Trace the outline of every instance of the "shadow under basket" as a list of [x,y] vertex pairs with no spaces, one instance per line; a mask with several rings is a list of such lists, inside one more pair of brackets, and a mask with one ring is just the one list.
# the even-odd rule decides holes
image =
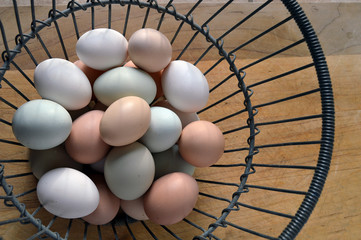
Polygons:
[[[48,6],[30,0],[30,6],[20,6],[20,2],[13,0],[13,6],[2,10],[0,23],[1,37],[0,47],[3,63],[0,67],[0,107],[1,114],[0,133],[0,200],[0,239],[242,239],[294,239],[307,221],[319,198],[327,176],[332,155],[334,136],[334,108],[332,87],[326,61],[318,39],[308,19],[299,4],[295,0],[267,1],[260,3],[248,3],[240,1],[168,1],[114,0],[70,1],[66,4],[49,1]],[[17,108],[27,101],[39,98],[34,87],[33,72],[38,63],[49,58],[61,58],[76,62],[75,43],[80,36],[88,30],[102,27],[111,28],[121,32],[127,39],[138,29],[147,27],[157,29],[167,36],[173,46],[173,60],[178,59],[190,62],[199,68],[207,79],[210,89],[208,105],[197,113],[200,119],[214,122],[222,131],[226,142],[223,157],[211,167],[196,169],[194,176],[198,183],[200,192],[197,203],[190,215],[177,224],[166,226],[157,225],[149,221],[135,221],[126,216],[120,216],[107,225],[98,226],[90,225],[80,219],[63,219],[50,214],[38,203],[36,192],[36,180],[30,169],[28,161],[28,149],[20,144],[13,135],[11,119]]]

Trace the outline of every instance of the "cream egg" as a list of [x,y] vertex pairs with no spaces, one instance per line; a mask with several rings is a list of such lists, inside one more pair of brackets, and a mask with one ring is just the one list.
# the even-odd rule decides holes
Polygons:
[[149,126],[151,117],[151,113],[150,108],[147,102],[141,98],[134,96],[130,96],[119,99],[110,105],[105,112],[101,120],[100,125],[100,134],[103,141],[112,146],[123,146],[134,142],[141,138],[147,130]]
[[152,153],[161,152],[166,150],[173,146],[178,140],[182,130],[181,122],[178,116],[172,111],[166,108],[160,107],[151,107],[151,118],[149,127],[145,134],[139,139]]
[[191,213],[197,201],[199,192],[198,185],[195,179],[189,175],[181,172],[177,172],[168,174],[156,180],[152,185],[148,192],[144,196],[144,209],[146,214],[152,222],[162,225],[171,225],[179,222]]
[[154,29],[148,28],[143,28],[138,30],[132,34],[129,40],[128,50],[129,56],[133,63],[140,68],[148,72],[157,72],[162,70],[168,65],[171,60],[172,56],[172,47],[167,37],[162,33]]
[[144,207],[143,200],[143,196],[133,200],[120,200],[120,204],[121,208],[127,215],[136,220],[147,220],[149,219],[145,212]]
[[190,63],[182,60],[175,60],[170,63],[164,70],[162,74],[162,87],[164,94],[166,98],[172,106],[180,111],[185,112],[197,112],[206,106],[208,100],[209,94],[209,88],[207,80],[201,71],[197,67]]
[[22,144],[30,149],[41,150],[49,149],[57,146],[64,142],[70,134],[72,124],[72,120],[70,115],[64,107],[57,103],[49,100],[38,99],[36,100],[32,100],[20,106],[13,115],[12,124],[12,130],[17,140]]
[[114,67],[121,66],[127,57],[128,42],[124,36],[116,30],[105,28],[96,28],[85,33],[79,38],[76,44],[76,52],[79,59],[85,64],[91,68],[98,70],[107,70]]
[[60,104],[68,110],[75,110],[80,109],[88,105],[92,96],[92,92],[91,85],[86,75],[73,63],[64,59],[56,58],[50,58],[38,64],[34,72],[34,84],[37,91],[42,98],[54,101]]
[[150,75],[142,70],[136,68],[128,67],[117,67],[109,70],[97,78],[94,84],[94,93],[97,99],[104,104],[108,106],[120,98],[128,96],[137,96],[144,99],[149,105],[154,99],[157,91],[155,82]]
[[186,161],[194,166],[199,167],[206,167],[210,166],[215,163],[220,159],[224,152],[225,140],[223,135],[220,129],[214,124],[208,121],[201,120],[199,121],[193,122],[186,126],[183,130],[180,138],[178,142],[179,146],[179,151],[181,155]]
[[155,171],[154,160],[149,150],[142,144],[138,142],[133,143],[122,147],[114,147],[109,153],[106,158],[104,168],[104,175],[107,183],[111,191],[119,198],[125,200],[133,200],[140,197],[146,192],[153,182]]
[[56,168],[48,172],[41,177],[37,185],[37,194],[39,201],[47,211],[59,217],[71,219],[83,217],[93,212],[97,207],[99,203],[99,193],[97,187],[91,179],[83,173],[77,170],[70,168]]

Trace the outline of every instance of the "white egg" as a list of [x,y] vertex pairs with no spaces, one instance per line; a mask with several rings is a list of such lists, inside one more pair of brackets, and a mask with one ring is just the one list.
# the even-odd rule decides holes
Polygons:
[[99,101],[108,106],[120,98],[128,96],[135,96],[139,97],[143,99],[149,104],[154,100],[157,90],[156,85],[152,77],[147,73],[142,70],[136,68],[128,67],[118,67],[113,69],[109,70],[98,77],[93,86],[95,95]]
[[179,110],[183,112],[196,112],[202,109],[207,103],[209,95],[209,88],[207,80],[200,70],[197,67],[190,63],[182,60],[175,60],[170,63],[164,70],[161,77],[163,91],[166,98],[172,106]]
[[78,110],[88,105],[92,96],[92,91],[90,83],[86,76],[76,65],[69,61],[58,58],[51,58],[53,59],[48,59],[42,62],[35,68],[34,79],[35,88],[41,97],[47,99],[54,101],[60,104],[65,108],[69,110]]
[[104,175],[109,189],[119,198],[125,200],[133,200],[143,195],[149,188],[153,182],[155,171],[154,161],[152,156],[148,149],[142,144],[138,142],[133,142],[135,143],[120,147],[114,147],[109,153],[106,158],[104,169]]
[[94,69],[99,70],[106,70],[114,67],[119,66],[126,60],[127,56],[128,43],[126,39],[122,34],[115,30],[106,28],[98,28],[89,31],[83,34],[78,40],[76,46],[76,51],[77,55],[82,62],[86,65]]
[[97,187],[91,179],[83,173],[77,170],[69,168],[58,168],[50,171],[43,175],[40,179],[37,186],[37,193],[39,201],[47,211],[59,217],[72,219],[75,218],[80,218],[90,214],[96,209],[99,203],[99,193]]
[[70,115],[64,107],[59,104],[49,100],[36,99],[38,100],[32,100],[20,106],[13,115],[12,124],[12,129],[17,140],[25,146],[31,149],[40,150],[49,149],[59,145],[65,141],[69,135],[72,127],[72,120]]
[[178,145],[175,145],[165,151],[157,153],[152,154],[154,159],[155,165],[155,179],[157,179],[167,174],[175,172],[182,172],[187,174],[191,176],[194,174],[195,168],[195,167],[184,160],[180,154],[179,151]]
[[180,136],[182,129],[182,125],[180,120],[178,116],[172,111],[166,108],[162,107],[151,107],[151,116],[150,125],[146,133],[142,136],[140,140],[152,153],[165,151],[174,145],[178,140]]

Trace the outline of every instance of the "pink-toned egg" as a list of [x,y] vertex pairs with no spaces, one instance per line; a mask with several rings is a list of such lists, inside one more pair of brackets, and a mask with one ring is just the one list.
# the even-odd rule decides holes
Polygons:
[[133,33],[129,40],[128,45],[128,53],[131,60],[140,68],[148,72],[157,72],[163,69],[168,65],[171,60],[172,56],[172,47],[167,37],[162,33],[154,29],[148,28],[140,29]]
[[180,138],[178,142],[179,147],[179,151],[181,155],[187,162],[196,167],[206,167],[210,166],[218,161],[221,157],[223,155],[225,143],[224,137],[220,129],[214,124],[208,121],[200,120],[201,121],[196,121],[189,124],[183,129]]
[[[157,92],[155,98],[156,99],[162,96],[163,96],[162,84],[161,83],[161,78],[163,70],[163,69],[157,72],[152,73],[148,72],[148,74],[152,77],[156,84],[157,90]],[[137,68],[137,67],[132,61],[128,61],[124,66],[128,67],[132,67]]]
[[147,215],[152,222],[163,225],[169,225],[177,223],[190,214],[195,205],[196,204],[199,192],[198,185],[195,179],[186,173],[176,172],[165,175],[154,182],[149,190],[144,196],[144,208]]
[[103,116],[100,123],[100,133],[103,140],[108,144],[112,146],[122,146],[127,145],[136,141],[144,135],[148,128],[150,124],[150,120],[151,114],[150,108],[147,102],[143,99],[139,97],[133,96],[130,96],[121,98],[114,102],[108,107]]
[[123,211],[129,216],[134,219],[139,220],[147,220],[149,219],[145,212],[144,207],[143,199],[144,197],[142,196],[138,198],[133,200],[120,200],[120,206]]
[[103,175],[97,174],[90,177],[95,184],[99,192],[99,202],[98,206],[95,211],[88,215],[82,218],[87,222],[91,224],[98,225],[103,225],[108,223],[113,220],[118,213],[120,206],[120,199],[115,196],[109,189],[106,183]]
[[100,136],[99,126],[102,118],[105,112],[98,110],[93,110],[84,114],[78,118],[73,122],[71,132],[69,136],[65,142],[65,146],[66,150],[71,157],[76,161],[85,164],[91,164],[101,160],[105,156],[111,147],[103,141]]
[[81,60],[78,60],[73,63],[84,72],[91,84],[93,87],[93,85],[95,81],[99,76],[105,72],[106,71],[97,70],[90,67],[84,64]]

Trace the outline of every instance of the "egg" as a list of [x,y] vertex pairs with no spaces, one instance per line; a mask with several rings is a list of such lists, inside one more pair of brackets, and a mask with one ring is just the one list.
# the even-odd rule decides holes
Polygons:
[[179,151],[181,155],[186,161],[194,166],[199,167],[206,167],[210,166],[218,161],[221,157],[223,155],[225,143],[224,137],[220,129],[214,124],[208,121],[201,120],[199,121],[193,122],[186,126],[183,130],[180,138],[178,142],[179,146]]
[[80,109],[89,104],[92,94],[91,84],[85,74],[72,62],[58,58],[50,58],[38,64],[34,72],[34,84],[37,91],[42,98],[54,101],[60,104],[68,110],[75,110]]
[[114,67],[120,66],[126,60],[127,56],[128,42],[124,36],[116,30],[105,28],[98,28],[96,29],[90,30],[83,34],[78,40],[76,44],[76,52],[79,59],[85,64],[91,68],[98,70],[107,70]]
[[[152,73],[147,72],[153,79],[156,85],[157,90],[155,98],[156,99],[162,96],[163,96],[163,92],[161,84],[161,77],[163,70],[160,70],[160,71]],[[132,61],[128,61],[124,66],[126,67],[130,67],[137,68],[137,67]]]
[[164,70],[162,74],[162,87],[164,94],[166,98],[172,106],[180,111],[185,112],[197,112],[206,106],[208,100],[209,94],[209,88],[207,80],[200,70],[197,67],[190,63],[182,60],[175,60],[170,63]]
[[138,30],[132,34],[129,40],[128,50],[129,56],[135,65],[144,70],[148,72],[157,72],[163,69],[168,65],[171,60],[172,56],[172,47],[167,37],[162,33],[154,29],[148,28],[144,28]]
[[82,70],[87,77],[92,87],[95,81],[99,76],[105,72],[106,71],[102,71],[94,69],[84,64],[81,60],[78,60],[73,63],[78,67],[78,68]]
[[99,192],[99,203],[96,209],[90,214],[82,218],[85,221],[91,224],[96,225],[102,225],[107,224],[113,220],[116,216],[120,208],[120,199],[118,198],[111,192],[106,183],[103,175],[98,174],[94,175],[89,176],[95,184]]
[[64,107],[52,101],[48,100],[36,99],[38,100],[32,100],[20,106],[13,115],[12,124],[12,128],[14,135],[19,142],[30,149],[41,150],[49,149],[58,146],[66,140],[70,133],[72,124],[72,120],[70,115]]
[[146,101],[141,98],[134,96],[128,96],[130,97],[125,97],[118,100],[113,103],[108,107],[103,116],[100,123],[100,134],[103,141],[112,146],[123,146],[132,143],[136,141],[143,136],[148,129],[150,122],[151,117],[151,113],[150,108]]
[[29,158],[28,156],[30,166],[34,176],[39,179],[47,172],[53,169],[62,167],[66,167],[75,169],[81,171],[83,170],[83,165],[73,160],[67,153],[63,144],[58,146],[50,149],[42,150],[36,150],[30,149],[29,152]]
[[109,153],[106,158],[104,168],[104,174],[107,184],[112,192],[121,199],[126,200],[133,200],[140,197],[146,192],[153,182],[155,171],[154,160],[149,150],[142,144],[138,142],[133,143],[122,147],[114,147]]
[[156,180],[152,185],[148,192],[144,196],[144,209],[146,214],[152,222],[162,225],[171,225],[179,222],[191,213],[197,201],[199,192],[198,185],[195,179],[189,175],[181,172],[177,172],[168,174]]
[[178,145],[173,145],[173,146],[165,151],[157,153],[152,154],[154,159],[155,165],[155,179],[157,179],[167,174],[175,172],[183,172],[191,176],[194,174],[195,168],[195,167],[184,160],[180,154],[178,148],[179,150]]
[[158,106],[167,108],[171,110],[175,113],[176,113],[179,118],[181,121],[182,125],[182,129],[190,123],[196,121],[200,120],[196,112],[184,112],[180,111],[172,106],[167,100],[162,100],[158,102],[153,106]]
[[37,185],[37,194],[39,201],[47,211],[59,217],[70,219],[80,218],[90,214],[96,209],[99,203],[99,193],[97,187],[90,178],[80,171],[70,168],[56,168],[48,172],[41,177]]
[[101,160],[107,154],[111,147],[103,141],[100,135],[100,129],[99,131],[100,122],[105,112],[98,110],[93,110],[84,114],[75,120],[72,125],[72,129],[69,136],[65,142],[65,146],[68,153],[74,160],[80,163],[85,164],[91,164]]
[[143,197],[144,196],[142,196],[138,198],[133,200],[120,200],[120,206],[121,208],[127,215],[136,220],[147,220],[149,219],[144,210]]
[[166,108],[160,107],[151,107],[151,118],[149,127],[145,134],[141,137],[140,141],[153,153],[165,151],[174,145],[178,140],[182,130],[181,122],[178,116],[172,111]]
[[97,99],[104,104],[108,106],[120,98],[128,96],[137,96],[144,99],[149,105],[154,99],[157,91],[155,82],[150,75],[142,70],[130,67],[117,67],[106,72],[99,77],[97,79],[94,84],[94,93]]

